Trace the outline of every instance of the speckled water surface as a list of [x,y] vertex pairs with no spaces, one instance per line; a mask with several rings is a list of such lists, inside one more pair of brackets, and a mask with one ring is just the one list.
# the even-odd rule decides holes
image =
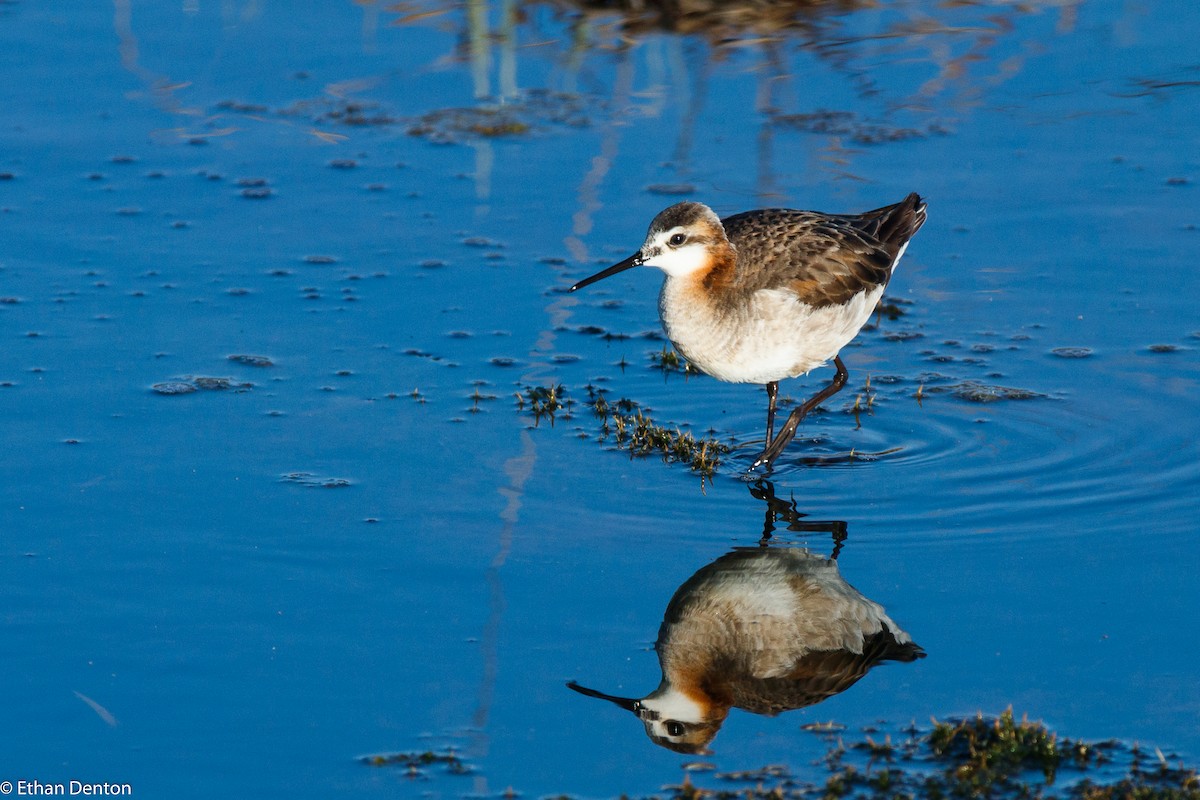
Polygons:
[[[736,6],[724,17],[632,18],[566,3],[116,3],[0,4],[6,96],[0,123],[0,702],[0,780],[127,782],[138,797],[521,796],[651,794],[699,760],[722,772],[813,761],[826,744],[804,727],[831,720],[851,728],[1014,707],[1079,737],[1136,740],[1200,759],[1197,543],[1200,248],[1200,15],[1189,2],[848,2],[764,15]],[[912,190],[928,198],[930,212],[887,293],[893,310],[844,351],[850,386],[807,421],[766,486],[742,475],[762,444],[763,390],[662,368],[655,270],[634,271],[568,296],[566,286],[635,250],[656,211],[683,198],[705,201],[723,215],[766,205],[857,212],[896,201]],[[876,667],[840,695],[772,718],[734,709],[704,756],[655,747],[629,713],[567,689],[567,680],[631,698],[649,695],[661,678],[652,645],[675,590],[737,548],[757,546],[770,520],[771,543],[836,556],[839,577],[886,612],[928,655]],[[660,424],[732,446],[710,481],[657,457],[631,458],[588,406],[596,395],[635,401]],[[832,376],[828,368],[783,385],[781,395],[801,401]],[[566,403],[554,415],[536,413],[550,388]],[[406,753],[453,755],[408,767]]]

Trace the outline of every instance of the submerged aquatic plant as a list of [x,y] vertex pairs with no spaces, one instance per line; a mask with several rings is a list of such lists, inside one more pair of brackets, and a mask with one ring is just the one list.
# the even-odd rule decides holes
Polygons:
[[446,774],[455,775],[468,775],[474,773],[472,767],[463,761],[452,748],[441,752],[427,751],[419,751],[375,754],[361,757],[360,762],[366,765],[376,767],[398,767],[404,769],[407,776],[411,778],[426,778],[430,769],[438,768]]
[[527,401],[534,418],[534,423],[536,427],[543,418],[548,418],[552,426],[556,418],[557,412],[563,409],[570,402],[567,398],[565,389],[560,383],[548,387],[538,386],[526,387],[524,391],[517,393],[518,410],[524,410]]
[[[888,737],[882,743],[867,736],[848,742],[844,731],[826,726],[805,726],[830,740],[830,749],[818,763],[827,774],[815,784],[803,780],[799,768],[773,765],[757,770],[713,774],[719,788],[696,785],[689,775],[678,785],[669,787],[664,800],[690,800],[694,798],[737,798],[741,800],[888,800],[895,798],[931,800],[1151,800],[1200,800],[1200,777],[1194,769],[1172,764],[1157,750],[1153,755],[1115,741],[1088,743],[1056,735],[1039,722],[1016,718],[1010,709],[995,717],[983,716],[934,723],[925,733],[913,727],[900,731],[900,742]],[[1116,766],[1123,757],[1129,759],[1126,768]]]
[[722,458],[732,450],[729,446],[711,437],[697,438],[689,432],[681,431],[678,427],[670,428],[656,423],[636,401],[625,398],[610,403],[601,391],[589,386],[589,401],[594,413],[601,421],[600,440],[612,438],[618,449],[627,450],[631,456],[643,457],[660,453],[664,461],[682,463],[705,478],[712,478]]
[[[588,405],[600,422],[597,441],[610,441],[620,450],[628,451],[633,458],[659,454],[666,463],[682,463],[706,479],[713,476],[723,456],[731,451],[731,447],[710,436],[699,438],[677,427],[659,425],[638,402],[625,398],[610,402],[603,391],[589,384],[585,387]],[[565,409],[569,412],[574,402],[560,383],[552,386],[527,386],[515,394],[518,411],[531,413],[536,427],[544,417],[554,422],[559,412]]]
[[664,345],[660,353],[650,353],[650,360],[654,367],[665,373],[672,372],[678,372],[685,375],[701,374],[699,370],[688,361],[677,353],[674,349],[669,349]]

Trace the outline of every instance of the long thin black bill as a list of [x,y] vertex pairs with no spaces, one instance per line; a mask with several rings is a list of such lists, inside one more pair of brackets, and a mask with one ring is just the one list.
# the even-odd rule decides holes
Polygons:
[[573,681],[569,681],[566,685],[573,690],[587,696],[609,701],[628,711],[637,713],[640,701],[636,699],[612,696],[583,686]]
[[584,279],[571,286],[568,291],[572,292],[606,278],[631,268],[639,266],[643,263],[642,255],[640,251],[626,259],[594,275]]

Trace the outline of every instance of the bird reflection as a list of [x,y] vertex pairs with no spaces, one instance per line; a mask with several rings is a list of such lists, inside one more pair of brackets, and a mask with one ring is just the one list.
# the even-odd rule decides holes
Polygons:
[[[887,661],[912,662],[926,654],[886,613],[883,607],[865,597],[841,577],[836,558],[772,541],[772,531],[781,514],[793,524],[819,525],[844,538],[844,523],[806,523],[786,500],[768,504],[767,522],[758,547],[738,547],[699,570],[677,590],[667,606],[655,646],[663,675],[657,689],[641,699],[612,696],[571,682],[568,686],[581,694],[607,700],[637,715],[653,743],[683,753],[704,753],[733,707],[766,716],[810,706],[848,689],[877,664]],[[759,499],[775,498],[769,483],[756,484]]]

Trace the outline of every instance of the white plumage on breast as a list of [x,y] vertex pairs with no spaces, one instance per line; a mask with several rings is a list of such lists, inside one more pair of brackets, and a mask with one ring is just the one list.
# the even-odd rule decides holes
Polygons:
[[668,278],[664,282],[660,296],[660,312],[666,334],[677,350],[702,371],[720,380],[762,384],[805,374],[834,357],[856,334],[870,316],[883,292],[882,285],[856,295],[846,304],[816,308],[806,303],[788,289],[763,289],[753,293],[747,303],[729,307],[704,301],[687,285],[688,279]]

